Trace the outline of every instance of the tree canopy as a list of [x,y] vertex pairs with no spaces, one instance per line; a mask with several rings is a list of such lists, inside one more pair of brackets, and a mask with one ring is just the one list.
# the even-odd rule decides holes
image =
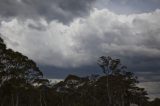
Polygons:
[[102,69],[105,75],[93,75],[84,77],[80,77],[75,75],[68,75],[68,77],[62,81],[56,84],[49,83],[48,79],[43,79],[43,74],[34,61],[20,53],[7,48],[2,38],[0,38],[0,105],[3,106],[128,106],[132,104],[135,104],[139,106],[157,106],[160,104],[160,100],[158,98],[153,101],[148,101],[147,93],[144,88],[137,87],[138,80],[134,73],[127,71],[127,67],[123,65],[119,59],[114,59],[110,57],[102,56],[98,59],[98,64]]

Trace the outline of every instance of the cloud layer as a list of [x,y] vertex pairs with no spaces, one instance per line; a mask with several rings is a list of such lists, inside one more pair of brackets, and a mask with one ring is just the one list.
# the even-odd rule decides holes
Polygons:
[[160,58],[160,24],[159,26],[160,18],[160,10],[148,13],[128,15],[119,15],[112,12],[106,9],[99,10],[95,8],[88,17],[84,18],[78,18],[68,25],[58,22],[54,20],[49,23],[42,17],[38,22],[31,19],[26,19],[28,20],[22,22],[15,18],[9,21],[1,21],[0,31],[5,39],[9,47],[22,52],[28,56],[32,58],[38,62],[44,64],[57,66],[62,67],[72,67],[84,65],[93,64],[97,58],[102,55],[109,55],[122,58],[122,60],[126,60],[129,61],[128,64],[133,64],[139,67],[152,69],[160,67],[160,63],[158,62]]
[[139,84],[138,86],[139,86],[146,89],[147,90],[151,100],[155,98],[160,97],[160,93],[159,89],[160,87],[160,82],[154,82],[150,81],[152,82],[144,82]]
[[[11,47],[15,49],[23,52],[32,58],[40,62],[41,61],[44,63],[59,66],[74,66],[74,65],[78,66],[82,64],[91,63],[95,57],[102,55],[102,54],[115,55],[133,58],[138,57],[137,59],[142,58],[142,60],[147,59],[153,59],[154,61],[160,57],[159,43],[160,39],[160,26],[158,23],[160,20],[160,10],[155,10],[157,11],[151,13],[130,15],[129,16],[123,15],[118,15],[111,12],[105,9],[101,10],[94,9],[89,17],[85,18],[77,19],[69,25],[65,25],[56,21],[53,21],[48,24],[45,19],[42,18],[38,23],[32,20],[28,20],[24,22],[19,21],[15,18],[8,22],[2,21],[0,31],[8,40],[6,40],[7,44]],[[36,29],[40,27],[40,30]]]
[[4,18],[8,18],[15,17],[22,19],[24,19],[28,18],[37,20],[40,17],[44,18],[48,21],[50,21],[54,19],[64,23],[67,23],[72,20],[76,17],[87,15],[92,6],[92,2],[93,4],[95,0],[58,0],[0,0],[0,16]]
[[[88,65],[90,66],[95,65],[96,61],[98,57],[103,55],[115,57],[120,58],[123,62],[127,66],[138,75],[141,82],[140,86],[146,87],[149,92],[151,96],[159,96],[159,86],[155,85],[160,81],[159,75],[160,69],[160,23],[160,10],[158,9],[154,11],[146,13],[142,13],[142,12],[155,9],[155,8],[159,7],[160,2],[158,0],[154,0],[152,3],[148,0],[144,3],[143,0],[135,0],[131,2],[128,0],[102,0],[98,1],[94,4],[96,0],[28,0],[0,0],[0,29],[1,37],[3,37],[8,47],[21,52],[29,57],[33,59],[40,65],[44,65],[48,66],[61,68],[70,70],[79,68],[80,70],[87,66],[86,70],[89,71]],[[128,12],[132,13],[129,15],[122,15],[121,12],[127,13]],[[136,3],[139,4],[136,6],[137,10],[131,7],[135,7]],[[107,5],[109,9],[104,9]],[[97,6],[94,10],[93,6]],[[102,8],[97,9],[98,6]],[[93,70],[92,68],[88,73]],[[134,13],[138,13],[140,14],[132,14]],[[150,7],[148,10],[148,5]],[[116,13],[112,12],[115,11]]]

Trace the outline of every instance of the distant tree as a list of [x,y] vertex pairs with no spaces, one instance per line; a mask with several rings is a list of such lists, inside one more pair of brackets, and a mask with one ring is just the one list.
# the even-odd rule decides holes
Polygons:
[[146,106],[160,106],[160,98],[155,98],[155,99],[149,102]]
[[136,76],[132,73],[127,71],[127,67],[122,65],[120,60],[111,58],[112,57],[101,56],[98,61],[99,66],[103,69],[104,75],[93,75],[84,77],[80,77],[73,75],[69,75],[65,80],[60,82],[56,84],[51,85],[48,80],[43,78],[43,74],[38,67],[35,62],[22,54],[18,52],[16,52],[11,49],[7,49],[3,39],[0,38],[0,106],[129,106],[132,102],[132,104],[136,104],[139,106],[159,106],[159,99],[155,99],[154,101],[148,102],[147,93],[144,88],[141,88],[137,86],[138,81]]
[[132,73],[131,72],[127,72],[127,67],[121,64],[120,60],[118,59],[112,59],[111,57],[101,56],[98,61],[99,66],[104,70],[102,71],[106,74],[107,92],[108,98],[108,102],[109,106],[112,106],[114,102],[115,104],[117,101],[117,105],[122,106],[127,106],[131,104],[129,103],[135,103],[140,105],[141,104],[147,101],[148,97],[146,97],[147,93],[143,88],[140,88],[135,85],[138,83],[137,77]]

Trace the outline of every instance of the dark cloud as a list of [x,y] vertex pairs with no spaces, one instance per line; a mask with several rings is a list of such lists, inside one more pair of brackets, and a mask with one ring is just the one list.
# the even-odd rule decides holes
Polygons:
[[[24,53],[42,64],[53,65],[59,67],[78,67],[82,66],[86,64],[92,64],[99,56],[104,55],[109,55],[115,57],[121,58],[125,62],[127,66],[131,67],[136,71],[141,71],[145,70],[147,71],[153,69],[155,70],[159,68],[160,64],[159,62],[160,56],[160,50],[159,46],[160,38],[160,27],[159,23],[160,19],[160,9],[153,12],[141,14],[127,15],[119,15],[112,12],[106,9],[102,10],[97,10],[95,9],[87,18],[79,19],[73,21],[69,26],[58,22],[54,20],[47,24],[45,20],[38,21],[40,22],[29,21],[22,23],[15,19],[8,22],[3,21],[0,29],[1,33],[11,40],[6,40],[8,46]],[[20,46],[15,47],[11,42],[16,42]],[[39,56],[36,56],[38,52]]]
[[28,18],[35,19],[40,18],[44,18],[49,21],[54,20],[54,19],[59,21],[62,22],[67,23],[67,22],[72,20],[76,17],[80,17],[85,15],[88,14],[92,6],[92,3],[96,0],[0,0],[0,16],[3,17],[8,17],[8,18],[12,17],[16,17],[24,19]]
[[74,67],[64,68],[53,66],[43,65],[39,65],[39,66],[42,70],[43,71],[45,76],[52,79],[54,78],[57,79],[63,79],[69,75],[70,74],[72,74],[82,76],[90,76],[92,74],[99,74],[99,75],[103,74],[103,72],[100,67],[96,64],[92,65],[87,65],[82,67],[78,67],[72,68]]
[[42,30],[40,31],[44,30],[42,31],[46,30],[46,27],[40,23],[36,23],[36,25],[31,23],[29,23],[28,26],[29,28],[37,30]]
[[[120,15],[106,9],[98,10],[100,9],[94,9],[90,14],[90,15],[84,18],[78,18],[73,21],[68,25],[62,23],[55,20],[51,20],[48,24],[45,19],[38,20],[38,22],[33,20],[29,20],[22,22],[15,18],[8,21],[1,21],[0,31],[5,39],[7,46],[16,50],[23,53],[37,62],[37,63],[53,67],[49,68],[41,68],[45,70],[46,76],[50,77],[63,78],[70,73],[81,75],[85,75],[95,73],[99,70],[95,68],[96,61],[98,57],[103,55],[121,59],[123,64],[128,66],[129,71],[138,73],[143,72],[144,75],[140,74],[141,81],[159,81],[158,76],[159,78],[160,61],[159,63],[160,57],[160,23],[160,10],[158,9],[153,12],[139,14],[125,15]],[[152,72],[150,76],[145,74]],[[66,8],[66,6],[62,6],[61,8]],[[147,80],[145,76],[149,76]]]

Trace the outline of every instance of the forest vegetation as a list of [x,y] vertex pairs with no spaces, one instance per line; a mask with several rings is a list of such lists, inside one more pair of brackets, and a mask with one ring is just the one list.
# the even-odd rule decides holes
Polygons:
[[150,101],[147,93],[145,89],[137,86],[139,82],[136,76],[131,72],[127,71],[127,67],[122,65],[120,59],[112,59],[111,57],[103,56],[100,57],[97,63],[101,67],[104,74],[102,75],[93,75],[81,77],[74,75],[69,75],[62,81],[55,84],[50,83],[48,79],[43,78],[43,74],[34,61],[20,53],[7,48],[2,38],[0,38],[0,106],[128,106],[132,105],[145,106],[160,106],[160,100],[158,97],[152,101]]

